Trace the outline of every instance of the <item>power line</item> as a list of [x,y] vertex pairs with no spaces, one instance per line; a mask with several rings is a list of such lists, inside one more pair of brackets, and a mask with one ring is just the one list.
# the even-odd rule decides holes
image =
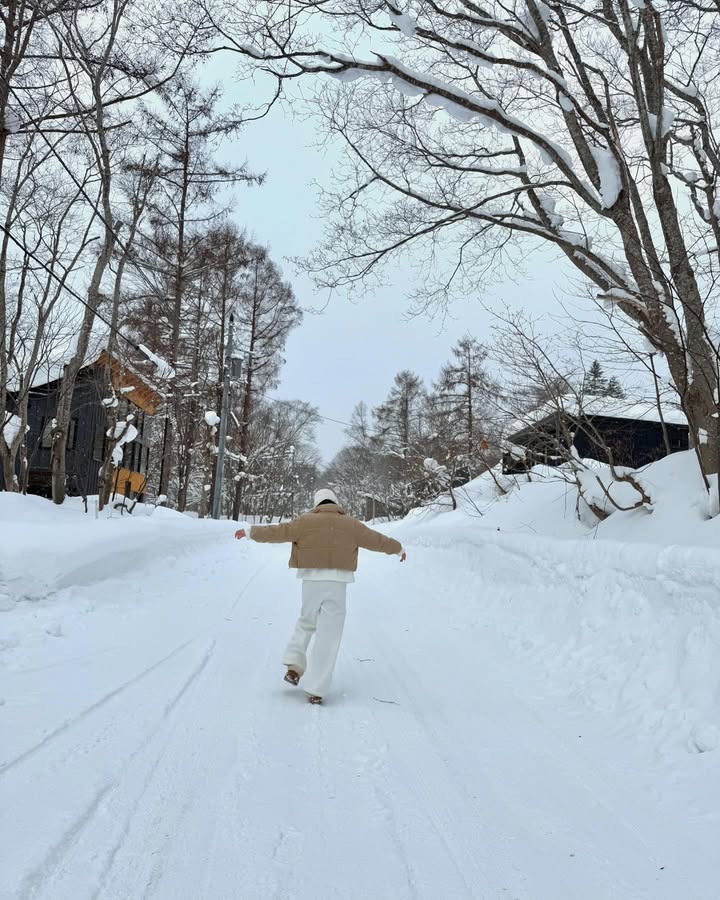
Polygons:
[[[59,153],[54,145],[40,127],[37,121],[33,120],[31,113],[13,86],[4,75],[0,73],[0,77],[3,81],[19,106],[32,123],[35,133],[45,142],[51,153],[57,160],[68,175],[81,194],[90,205],[95,208],[95,214],[112,235],[115,242],[126,256],[130,256],[130,249],[122,240],[117,232],[100,211],[86,191],[84,186],[75,175]],[[140,267],[136,267],[141,277],[154,293],[156,287]]]
[[[82,195],[91,206],[96,206],[85,189],[37,123],[13,86],[4,75],[0,76],[20,107],[33,124],[35,133],[39,135],[62,166]],[[59,283],[66,292],[86,308],[91,309],[90,304],[79,294],[67,285],[64,279],[33,253],[25,244],[20,241],[0,221],[0,228],[15,245]],[[100,313],[93,308],[94,315],[122,340],[146,358],[147,354],[138,343],[129,338]],[[124,253],[129,255],[129,249],[123,242],[117,233],[98,208],[95,208],[95,214],[112,235],[116,243]],[[318,419],[351,428],[350,423],[316,413]],[[140,267],[135,267],[147,285],[155,294],[155,286]],[[271,403],[285,403],[290,402],[275,398],[264,398]],[[173,366],[174,369],[189,368],[181,364]]]
[[[89,303],[85,299],[66,283],[65,279],[61,277],[22,242],[16,238],[4,224],[0,221],[0,230],[31,259],[59,283],[68,294],[87,308],[91,308]],[[141,354],[146,356],[141,347],[119,330],[97,310],[93,310],[95,316],[120,338]]]
[[[329,417],[323,415],[317,414],[317,417],[325,421],[332,422],[341,425],[345,427],[352,427],[351,424],[346,422]],[[287,401],[276,401],[279,402],[289,402]]]
[[[143,356],[149,358],[138,343],[129,338],[87,302],[84,298],[66,284],[65,279],[58,276],[56,272],[34,254],[25,244],[20,241],[0,222],[0,228],[14,244],[58,282],[65,291],[87,309],[92,309],[94,315],[122,340]],[[25,114],[33,124],[34,132],[41,137],[82,195],[91,206],[95,205],[83,186],[62,158],[53,144],[42,131],[38,123],[34,121],[28,109],[9,80],[2,74],[0,74],[9,91]],[[117,233],[96,207],[94,212],[100,220],[111,233],[115,241],[124,253],[129,254],[129,249],[122,241]],[[139,269],[140,274],[148,286],[154,289],[153,285],[143,271]]]
[[[14,236],[4,223],[0,222],[0,230],[20,249],[31,259],[59,283],[62,288],[74,299],[89,309],[89,303],[78,293],[65,282],[61,277],[22,242]],[[140,345],[119,330],[99,312],[95,310],[95,316],[102,322],[122,340],[142,355],[146,356]],[[351,427],[350,423],[317,413],[317,418],[346,427]],[[279,404],[293,402],[279,398],[264,398],[264,402]],[[181,365],[174,368],[188,368]]]

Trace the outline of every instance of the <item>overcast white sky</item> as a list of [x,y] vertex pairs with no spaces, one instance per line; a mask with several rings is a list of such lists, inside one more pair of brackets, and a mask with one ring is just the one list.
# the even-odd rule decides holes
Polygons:
[[[268,118],[253,124],[222,153],[247,159],[253,169],[268,172],[263,187],[238,190],[233,218],[261,243],[268,244],[306,312],[304,323],[290,335],[278,398],[309,400],[325,416],[347,422],[355,404],[362,399],[374,407],[386,397],[396,372],[408,367],[430,382],[450,355],[452,344],[468,331],[481,340],[487,336],[490,318],[474,295],[456,303],[444,321],[421,318],[407,319],[409,285],[403,282],[403,271],[399,271],[394,283],[355,303],[337,294],[320,315],[309,311],[322,305],[325,298],[315,293],[312,283],[304,274],[296,274],[289,258],[306,254],[321,237],[322,224],[316,214],[317,190],[313,183],[327,181],[333,161],[332,154],[324,154],[315,145],[314,123],[295,119],[278,106]],[[485,302],[526,306],[537,313],[557,306],[554,289],[558,266],[539,256],[530,279],[493,288],[485,297]],[[343,426],[324,421],[318,430],[319,447],[327,463],[344,443]],[[228,94],[238,101],[248,88],[225,84]]]

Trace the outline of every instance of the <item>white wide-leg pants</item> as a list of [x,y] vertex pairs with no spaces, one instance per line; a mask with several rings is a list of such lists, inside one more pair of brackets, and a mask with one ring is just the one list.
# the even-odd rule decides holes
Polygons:
[[[303,688],[309,694],[324,697],[330,686],[342,638],[346,612],[346,584],[334,581],[302,581],[302,610],[291,639],[286,649],[283,662],[303,676]],[[308,658],[307,651],[314,634],[314,642]]]

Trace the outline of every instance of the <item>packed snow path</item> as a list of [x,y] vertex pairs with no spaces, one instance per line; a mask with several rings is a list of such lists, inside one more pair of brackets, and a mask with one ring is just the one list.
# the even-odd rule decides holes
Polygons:
[[33,619],[3,674],[5,704],[0,775],[1,897],[57,900],[165,898],[169,900],[404,900],[665,900],[718,898],[713,835],[691,811],[681,819],[639,782],[624,760],[634,755],[567,692],[548,694],[532,657],[512,650],[489,614],[490,602],[536,590],[540,570],[528,561],[533,557],[493,545],[483,556],[482,574],[469,579],[453,551],[411,546],[409,562],[364,554],[357,584],[350,587],[346,633],[333,694],[324,707],[308,707],[301,691],[284,684],[279,660],[299,606],[298,587],[285,568],[287,549],[240,545],[213,528],[207,540],[187,545],[120,578],[82,570],[52,600],[12,612]]

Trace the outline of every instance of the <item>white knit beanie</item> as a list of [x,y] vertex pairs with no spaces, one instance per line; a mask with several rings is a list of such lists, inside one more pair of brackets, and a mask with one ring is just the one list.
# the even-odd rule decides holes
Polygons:
[[339,502],[334,492],[329,489],[321,489],[316,492],[314,496],[314,507],[319,506],[324,501],[329,501],[339,506]]

